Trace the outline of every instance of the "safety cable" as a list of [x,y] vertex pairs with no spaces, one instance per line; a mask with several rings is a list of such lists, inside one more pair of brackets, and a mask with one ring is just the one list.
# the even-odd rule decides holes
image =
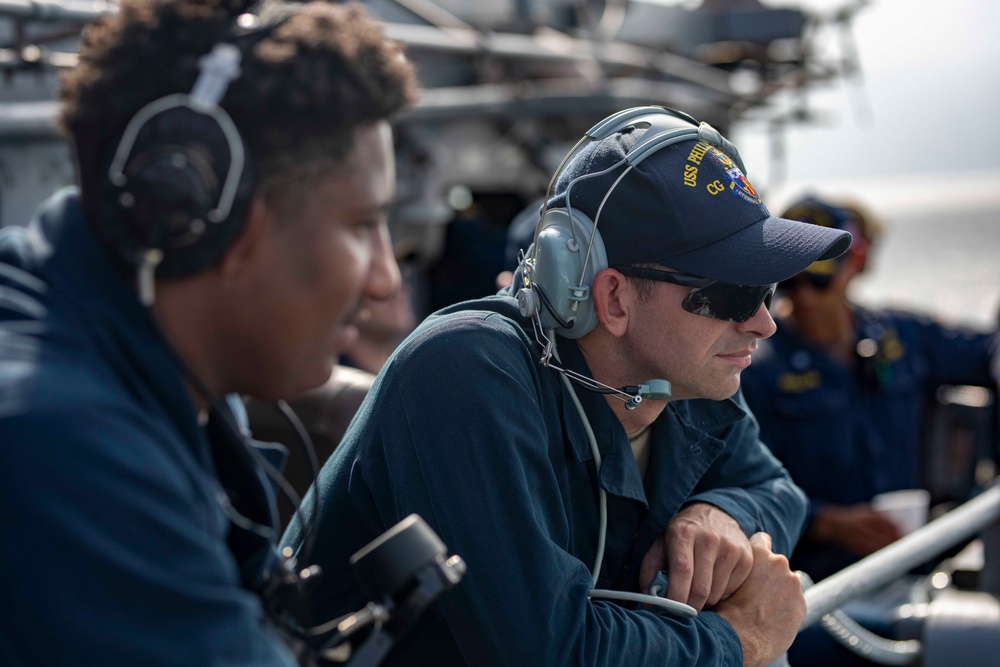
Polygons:
[[[853,653],[866,659],[880,664],[897,666],[910,665],[922,652],[922,643],[918,640],[892,640],[881,636],[865,628],[839,608],[821,617],[821,625],[836,641]],[[811,577],[805,572],[797,571],[803,592],[813,585]]]
[[[592,576],[593,586],[596,586],[602,566],[606,544],[607,524],[607,493],[600,484],[602,460],[595,435],[581,403],[566,373],[560,372],[560,377],[571,398],[584,426],[595,463],[599,502],[599,527],[598,546]],[[630,601],[659,607],[675,615],[690,618],[697,616],[697,610],[687,604],[657,596],[631,592],[592,588],[587,597]],[[553,350],[553,356],[561,363],[557,350]]]

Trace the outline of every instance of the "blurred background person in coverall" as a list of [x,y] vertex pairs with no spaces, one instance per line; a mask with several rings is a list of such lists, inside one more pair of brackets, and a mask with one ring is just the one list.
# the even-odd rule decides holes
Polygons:
[[[851,232],[855,240],[849,251],[838,258],[816,262],[778,287],[785,297],[775,299],[776,334],[761,342],[752,364],[743,374],[743,391],[748,404],[759,422],[761,437],[809,497],[810,511],[805,533],[790,561],[818,581],[901,538],[900,526],[871,504],[877,494],[927,486],[922,430],[932,392],[942,385],[971,385],[995,388],[998,364],[996,334],[957,329],[916,313],[865,308],[850,300],[848,292],[853,280],[865,271],[867,260],[881,233],[881,225],[861,206],[807,197],[791,206],[782,216]],[[826,657],[843,666],[850,658],[831,642],[828,650],[795,659],[803,641],[802,634],[788,655],[792,664],[820,665]]]

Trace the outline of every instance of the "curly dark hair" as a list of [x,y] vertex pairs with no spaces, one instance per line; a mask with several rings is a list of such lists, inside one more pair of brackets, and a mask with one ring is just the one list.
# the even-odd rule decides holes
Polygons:
[[[417,97],[416,73],[398,45],[384,38],[381,23],[370,16],[361,5],[314,2],[301,5],[273,4],[255,9],[266,23],[294,11],[294,15],[251,48],[241,63],[241,75],[231,84],[221,104],[236,123],[256,163],[259,191],[272,198],[309,185],[313,178],[341,165],[352,149],[353,133],[358,126],[389,119]],[[62,129],[72,137],[85,209],[94,216],[101,177],[130,118],[147,103],[173,93],[190,91],[198,75],[198,60],[231,31],[236,18],[255,3],[238,0],[124,0],[116,14],[103,17],[83,31],[78,66],[61,77]]]

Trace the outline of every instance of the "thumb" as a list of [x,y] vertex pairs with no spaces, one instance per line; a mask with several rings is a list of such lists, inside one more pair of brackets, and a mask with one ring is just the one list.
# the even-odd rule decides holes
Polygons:
[[772,551],[772,540],[770,535],[764,532],[759,532],[752,535],[749,539],[749,541],[752,547],[757,546],[765,548],[768,551]]
[[653,579],[659,571],[667,568],[665,554],[664,541],[661,539],[656,539],[644,556],[640,566],[639,577],[639,586],[641,591],[646,591]]

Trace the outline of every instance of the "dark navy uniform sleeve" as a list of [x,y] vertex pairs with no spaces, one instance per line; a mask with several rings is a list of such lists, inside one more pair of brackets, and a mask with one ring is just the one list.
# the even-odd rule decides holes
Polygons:
[[136,409],[90,404],[86,407],[56,406],[0,420],[0,514],[3,518],[4,568],[0,575],[7,610],[0,639],[0,662],[6,665],[196,666],[287,667],[297,664],[281,642],[265,625],[258,597],[240,586],[240,572],[225,543],[227,524],[216,497],[219,487],[208,471],[196,465],[176,447],[162,425]]
[[[901,353],[913,352],[926,364],[927,385],[931,387],[947,384],[961,384],[991,387],[1000,379],[996,374],[998,357],[1000,357],[1000,333],[985,333],[946,326],[928,317],[907,315],[900,313],[890,313],[889,315],[899,332],[899,337],[904,348]],[[913,346],[909,351],[906,346]]]
[[[542,395],[533,350],[500,318],[480,313],[479,317],[449,322],[447,335],[425,324],[384,371],[345,444],[348,450],[360,444],[350,471],[350,495],[355,506],[372,509],[387,526],[413,511],[421,515],[468,564],[468,572],[461,584],[441,598],[441,611],[468,664],[527,665],[742,665],[742,654],[737,634],[721,617],[708,611],[689,621],[654,612],[627,610],[611,602],[589,600],[590,567],[573,553],[593,553],[597,530],[582,533],[572,517],[595,511],[596,493],[590,482],[579,486],[566,471],[574,463],[562,442],[558,415],[547,421]],[[343,460],[333,465],[344,470]]]
[[[213,462],[208,432],[218,423],[213,419],[201,430],[175,358],[150,324],[149,315],[122,278],[83,214],[75,190],[67,188],[44,204],[29,226],[0,229],[0,522],[0,586],[6,611],[0,629],[0,664],[15,666],[117,666],[291,667],[295,660],[266,624],[259,596],[244,588],[243,579],[259,574],[273,550],[253,543],[236,556],[237,534],[222,508],[222,477]],[[263,516],[273,500],[255,471],[247,479],[240,506],[251,516]],[[234,466],[223,466],[232,481],[240,471]]]

